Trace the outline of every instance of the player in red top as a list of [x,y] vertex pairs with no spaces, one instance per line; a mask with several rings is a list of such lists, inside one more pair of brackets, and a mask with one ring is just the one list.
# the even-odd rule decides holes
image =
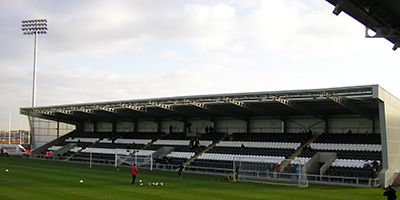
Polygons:
[[45,153],[45,157],[46,159],[50,159],[51,157],[51,151],[47,150]]
[[139,171],[138,166],[137,168],[136,164],[133,164],[130,169],[130,171],[132,178],[132,184],[136,183],[135,182],[136,177]]

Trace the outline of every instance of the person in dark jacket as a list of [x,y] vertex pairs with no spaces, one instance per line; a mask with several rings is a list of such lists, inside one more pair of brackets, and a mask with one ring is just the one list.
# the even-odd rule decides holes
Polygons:
[[239,165],[236,165],[235,170],[235,176],[236,182],[239,182],[239,172],[240,170]]
[[397,199],[396,192],[392,187],[390,184],[388,187],[384,188],[385,192],[384,190],[383,196],[387,196],[387,199],[390,200],[395,200]]
[[137,164],[133,164],[130,169],[130,171],[132,178],[132,184],[136,183],[135,182],[136,177],[139,171],[137,166],[135,165]]
[[184,165],[182,164],[180,164],[177,169],[178,171],[178,176],[181,177],[181,174],[184,169]]

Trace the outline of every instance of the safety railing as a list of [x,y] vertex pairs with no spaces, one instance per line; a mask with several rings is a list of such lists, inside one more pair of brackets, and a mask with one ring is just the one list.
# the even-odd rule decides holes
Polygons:
[[[379,187],[380,183],[380,178],[366,178],[352,177],[330,176],[323,175],[305,174],[306,178],[309,183],[316,184],[322,184],[337,185],[357,187]],[[239,177],[247,180],[268,181],[291,181],[298,180],[300,176],[304,176],[303,174],[289,173],[280,173],[269,171],[243,170],[240,170]],[[185,173],[190,173],[211,175],[224,176],[234,173],[234,169],[217,168],[207,167],[193,166],[189,166],[185,168]],[[158,163],[154,162],[153,165],[153,170],[168,171],[176,171],[178,166],[176,165]],[[97,165],[109,165],[114,166],[116,161],[107,159],[92,158],[92,164]],[[89,163],[91,158],[87,157],[72,157],[69,161],[80,163]],[[59,157],[55,160],[64,160],[63,157]],[[151,168],[147,165],[141,168]],[[36,158],[39,159],[46,159],[44,158]]]

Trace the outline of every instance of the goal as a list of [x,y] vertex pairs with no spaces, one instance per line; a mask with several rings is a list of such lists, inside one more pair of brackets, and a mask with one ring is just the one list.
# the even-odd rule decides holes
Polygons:
[[138,155],[135,153],[131,153],[133,154],[125,155],[119,154],[115,154],[115,167],[124,166],[124,165],[129,166],[135,164],[139,167],[146,168],[152,170],[153,170],[153,159],[152,154],[148,155]]
[[256,162],[252,162],[244,161],[239,158],[235,158],[233,161],[233,165],[232,174],[236,176],[239,181],[244,182],[250,182],[279,185],[294,186],[301,188],[305,188],[308,187],[308,182],[306,168],[304,167],[305,163],[300,160],[287,160],[290,164],[281,172],[276,172],[276,169],[279,168],[279,164]]

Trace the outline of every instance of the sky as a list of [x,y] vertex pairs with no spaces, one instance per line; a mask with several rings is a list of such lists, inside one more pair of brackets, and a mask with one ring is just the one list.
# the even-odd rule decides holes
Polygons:
[[11,118],[11,129],[28,129],[27,117],[19,115],[19,108],[31,106],[31,98],[34,37],[22,35],[21,20],[44,18],[48,20],[48,34],[39,36],[37,75],[37,106],[41,106],[131,99],[224,93],[287,90],[379,84],[395,96],[400,97],[399,76],[400,51],[392,51],[393,44],[383,39],[364,38],[365,29],[361,24],[344,13],[337,16],[332,13],[334,7],[324,0],[156,0],[118,0],[114,1],[100,0],[19,0],[0,0],[0,130],[8,130]]

